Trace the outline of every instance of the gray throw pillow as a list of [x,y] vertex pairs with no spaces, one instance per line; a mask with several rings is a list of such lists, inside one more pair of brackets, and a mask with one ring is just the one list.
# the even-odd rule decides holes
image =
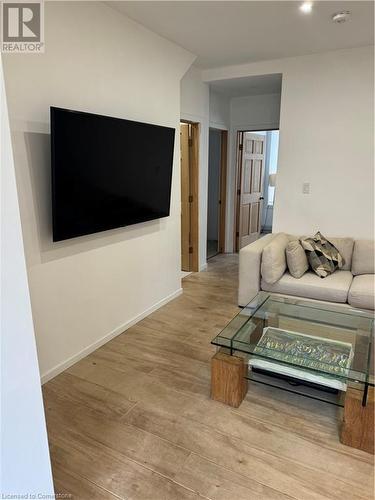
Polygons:
[[290,273],[293,277],[298,279],[302,277],[309,268],[308,260],[304,249],[301,244],[297,239],[293,241],[289,242],[286,248],[286,255],[287,265]]
[[329,241],[318,231],[313,237],[300,240],[302,247],[305,249],[310,266],[315,273],[322,278],[324,278],[333,273],[337,268],[341,268],[345,262],[341,255],[335,246]]

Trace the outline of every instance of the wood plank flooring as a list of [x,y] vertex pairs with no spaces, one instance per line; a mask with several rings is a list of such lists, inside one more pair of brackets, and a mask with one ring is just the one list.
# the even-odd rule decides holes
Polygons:
[[74,499],[182,500],[201,498],[214,500],[303,499],[331,499],[352,500],[373,498],[373,456],[341,444],[338,438],[339,410],[335,407],[256,384],[249,384],[249,391],[240,408],[234,409],[210,400],[210,359],[214,352],[209,340],[239,311],[236,304],[238,263],[235,255],[220,255],[210,260],[207,271],[190,275],[183,280],[184,294],[171,302],[44,385],[43,389],[53,471],[56,492],[72,494]]

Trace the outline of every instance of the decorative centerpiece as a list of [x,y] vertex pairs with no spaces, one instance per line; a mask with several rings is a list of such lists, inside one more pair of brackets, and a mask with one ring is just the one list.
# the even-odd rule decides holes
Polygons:
[[341,390],[346,390],[346,380],[353,356],[352,344],[290,331],[272,327],[265,327],[262,336],[254,350],[254,355],[249,362],[251,366],[267,370],[305,380]]

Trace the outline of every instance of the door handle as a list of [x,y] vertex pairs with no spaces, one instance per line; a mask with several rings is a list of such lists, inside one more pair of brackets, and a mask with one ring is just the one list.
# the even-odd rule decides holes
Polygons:
[[264,200],[264,197],[262,196],[258,199],[260,200]]

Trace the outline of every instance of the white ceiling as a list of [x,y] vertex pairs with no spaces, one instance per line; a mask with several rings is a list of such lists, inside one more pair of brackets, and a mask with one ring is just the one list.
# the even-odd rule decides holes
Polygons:
[[[312,14],[306,15],[299,10],[300,1],[129,1],[107,2],[119,11],[153,31],[185,48],[198,56],[195,64],[202,68],[207,68],[323,52],[333,50],[374,44],[374,3],[370,1],[331,1],[327,0],[314,2]],[[350,10],[352,14],[350,21],[343,24],[334,24],[331,20],[332,14],[342,10]]]
[[269,94],[281,94],[282,74],[271,74],[269,75],[263,75],[239,78],[210,82],[210,88],[215,91],[228,96],[229,97],[234,97]]

